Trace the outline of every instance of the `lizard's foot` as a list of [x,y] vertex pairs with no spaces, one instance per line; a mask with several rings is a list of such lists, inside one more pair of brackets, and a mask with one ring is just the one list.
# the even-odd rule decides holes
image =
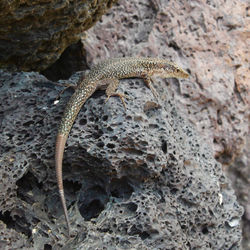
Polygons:
[[129,96],[118,92],[114,92],[116,93],[113,93],[107,96],[107,97],[105,101],[105,103],[108,101],[111,96],[118,96],[121,100],[126,111],[126,104],[124,99],[127,98],[125,99],[129,99]]

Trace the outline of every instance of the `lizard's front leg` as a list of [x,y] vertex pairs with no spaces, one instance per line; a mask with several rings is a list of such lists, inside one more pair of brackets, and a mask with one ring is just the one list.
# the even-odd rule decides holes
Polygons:
[[144,81],[147,86],[152,92],[155,98],[158,99],[158,95],[159,96],[157,92],[154,87],[153,87],[151,78],[147,75],[143,75],[142,77]]
[[126,95],[116,91],[118,87],[119,83],[119,80],[117,79],[108,79],[109,83],[106,89],[106,93],[107,97],[105,101],[105,104],[111,96],[118,96],[121,100],[125,109],[126,109],[126,104],[124,100],[124,98],[125,98],[129,99],[130,98]]

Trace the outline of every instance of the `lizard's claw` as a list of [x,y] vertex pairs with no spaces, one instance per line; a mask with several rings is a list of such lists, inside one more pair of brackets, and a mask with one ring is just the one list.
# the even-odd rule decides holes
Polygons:
[[108,99],[109,101],[110,96],[109,96],[105,99],[105,103],[107,103]]
[[118,96],[121,100],[125,109],[126,109],[126,106],[125,99],[130,99],[128,95],[117,92],[116,93],[112,93],[114,94],[108,96],[105,101],[105,103],[108,101],[111,96]]
[[153,88],[151,88],[151,91],[156,99],[160,98],[159,97],[159,95],[157,91]]

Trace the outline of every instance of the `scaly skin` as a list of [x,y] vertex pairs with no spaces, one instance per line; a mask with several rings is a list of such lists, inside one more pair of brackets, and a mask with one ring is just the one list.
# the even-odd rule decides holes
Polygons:
[[151,83],[151,76],[159,76],[163,78],[187,78],[189,74],[173,63],[163,59],[151,58],[145,58],[127,57],[125,58],[115,58],[104,61],[98,64],[85,76],[84,80],[80,83],[75,92],[70,99],[65,109],[59,128],[57,136],[56,145],[55,156],[56,172],[59,191],[69,234],[70,234],[70,226],[64,194],[62,175],[62,163],[65,145],[70,131],[73,124],[82,106],[87,100],[97,89],[106,88],[107,100],[108,100],[110,96],[119,96],[125,107],[124,95],[120,93],[116,92],[119,83],[119,79],[135,77],[143,78],[148,87],[149,87],[155,96],[158,96]]

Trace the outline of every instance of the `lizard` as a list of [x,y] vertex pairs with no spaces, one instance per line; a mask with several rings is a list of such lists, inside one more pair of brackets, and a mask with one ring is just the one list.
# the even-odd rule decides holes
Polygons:
[[157,93],[152,84],[151,76],[158,76],[164,78],[188,78],[188,73],[175,64],[164,59],[157,58],[137,57],[124,57],[122,58],[118,58],[108,59],[99,63],[90,70],[78,85],[67,104],[58,129],[55,151],[55,161],[57,182],[61,201],[69,235],[70,235],[70,224],[66,204],[63,185],[62,172],[62,164],[64,151],[67,139],[73,124],[82,106],[93,93],[98,89],[106,89],[106,93],[107,97],[105,103],[112,96],[118,96],[126,109],[124,98],[127,98],[127,96],[116,91],[118,87],[120,79],[137,77],[143,79],[146,84],[150,89],[155,97],[157,98]]

